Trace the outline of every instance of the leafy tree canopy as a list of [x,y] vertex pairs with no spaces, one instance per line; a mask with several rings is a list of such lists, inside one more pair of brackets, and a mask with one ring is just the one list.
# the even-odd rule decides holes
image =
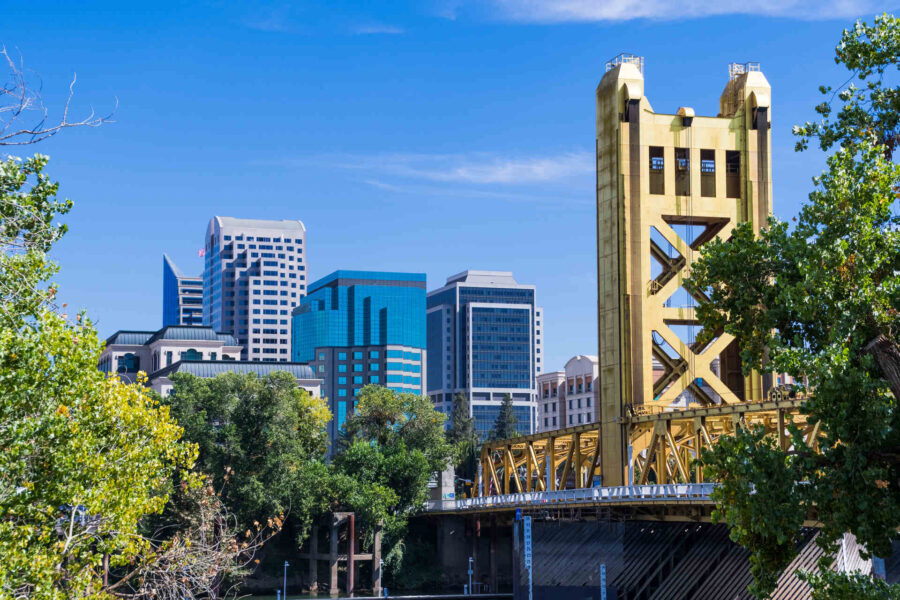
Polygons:
[[197,444],[199,449],[197,467],[212,476],[217,487],[223,488],[223,500],[245,526],[286,512],[303,530],[323,500],[321,495],[324,466],[316,463],[322,458],[327,440],[325,427],[331,416],[323,400],[315,398],[298,386],[293,376],[285,372],[275,372],[261,378],[253,374],[224,373],[213,378],[201,378],[185,373],[172,374],[173,393],[165,399],[173,415],[184,428],[186,439]]
[[[752,551],[753,593],[765,597],[793,556],[800,526],[813,510],[822,524],[821,545],[832,553],[844,532],[853,532],[873,555],[888,556],[900,519],[900,413],[896,402],[900,395],[900,237],[897,201],[900,168],[890,160],[896,140],[898,89],[885,86],[884,74],[895,75],[900,49],[900,22],[892,16],[881,16],[872,27],[862,22],[844,33],[835,58],[865,84],[861,89],[851,85],[837,94],[843,105],[836,112],[829,102],[817,108],[823,120],[797,128],[800,150],[814,137],[823,150],[837,146],[792,228],[773,218],[757,238],[749,224],[738,225],[731,240],[706,243],[701,259],[693,266],[690,285],[709,291],[711,302],[698,308],[698,317],[708,335],[723,329],[740,340],[745,371],[754,368],[806,377],[813,393],[803,408],[809,422],[820,424],[819,453],[813,451],[794,428],[790,451],[784,451],[759,431],[742,432],[703,455],[708,476],[723,484],[714,493],[720,518],[730,525],[732,538]],[[850,597],[821,595],[859,583],[826,575],[811,579],[820,597]]]
[[13,158],[0,163],[0,385],[0,562],[0,597],[61,598],[105,597],[100,566],[103,555],[109,555],[112,567],[139,563],[148,551],[148,541],[139,534],[142,518],[161,511],[169,499],[171,473],[189,469],[194,459],[194,446],[179,442],[181,431],[165,407],[159,406],[140,384],[128,385],[107,377],[96,368],[102,345],[90,323],[80,316],[72,322],[46,307],[54,292],[47,279],[57,270],[45,254],[66,229],[53,221],[72,206],[55,198],[57,188],[43,173],[46,157],[37,156],[24,162]]

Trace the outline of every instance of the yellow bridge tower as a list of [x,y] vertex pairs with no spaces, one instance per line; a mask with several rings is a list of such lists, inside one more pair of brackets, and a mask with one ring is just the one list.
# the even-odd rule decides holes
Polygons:
[[761,401],[764,396],[760,374],[743,377],[736,340],[720,331],[711,340],[700,345],[694,307],[705,298],[703,290],[687,290],[682,286],[703,244],[716,237],[727,238],[736,224],[750,221],[757,232],[771,213],[770,86],[756,63],[730,64],[728,81],[721,96],[718,116],[696,116],[692,107],[681,107],[673,114],[655,113],[644,93],[643,58],[621,54],[607,64],[607,70],[596,91],[597,230],[599,373],[600,467],[604,485],[628,484],[628,432],[624,424],[628,417],[660,411]]

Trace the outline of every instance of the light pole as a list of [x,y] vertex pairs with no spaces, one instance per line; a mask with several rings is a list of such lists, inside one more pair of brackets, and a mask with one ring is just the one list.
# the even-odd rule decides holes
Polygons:
[[284,573],[283,584],[282,599],[287,600],[286,587],[286,577],[287,567],[290,566],[288,561],[284,561]]

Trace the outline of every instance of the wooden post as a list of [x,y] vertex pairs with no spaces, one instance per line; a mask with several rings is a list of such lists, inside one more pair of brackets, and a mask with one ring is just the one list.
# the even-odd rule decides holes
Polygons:
[[377,596],[381,596],[382,591],[381,574],[381,550],[382,522],[378,522],[375,526],[374,539],[372,557],[372,581],[373,595]]
[[355,551],[355,514],[350,512],[348,519],[349,519],[348,532],[348,548],[347,581],[347,592],[350,596],[354,592],[355,586],[355,561],[354,557]]
[[338,580],[338,532],[339,520],[337,516],[333,516],[331,528],[329,564],[330,562],[330,584],[329,591],[330,595],[335,596],[339,595]]
[[317,568],[318,542],[319,530],[318,526],[313,525],[311,529],[310,548],[310,555],[308,560],[309,578],[309,591],[313,593],[317,592]]

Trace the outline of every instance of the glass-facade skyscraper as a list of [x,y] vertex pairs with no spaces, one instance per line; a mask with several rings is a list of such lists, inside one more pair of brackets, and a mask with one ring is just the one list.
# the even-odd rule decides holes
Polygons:
[[220,332],[232,334],[243,348],[242,360],[273,362],[287,362],[290,357],[290,314],[305,294],[307,266],[305,250],[306,230],[302,222],[297,220],[255,220],[216,216],[211,219],[207,229],[205,245],[205,264],[203,278],[203,323]]
[[446,414],[450,414],[454,395],[461,392],[467,395],[477,431],[484,439],[496,421],[501,402],[507,393],[512,397],[520,434],[533,434],[536,405],[536,376],[541,373],[542,338],[542,309],[536,305],[535,286],[518,284],[510,272],[469,270],[449,278],[445,286],[427,294],[428,394],[437,408]]
[[164,253],[163,272],[163,327],[171,325],[197,326],[202,325],[202,300],[203,284],[202,277],[191,277],[184,275],[171,259]]
[[395,391],[424,395],[426,387],[426,343],[425,310],[426,274],[339,270],[310,284],[306,296],[292,313],[292,361],[309,363],[323,382],[323,396],[328,398],[334,418],[329,424],[329,436],[334,439],[353,408],[358,390],[367,384],[383,385]]

